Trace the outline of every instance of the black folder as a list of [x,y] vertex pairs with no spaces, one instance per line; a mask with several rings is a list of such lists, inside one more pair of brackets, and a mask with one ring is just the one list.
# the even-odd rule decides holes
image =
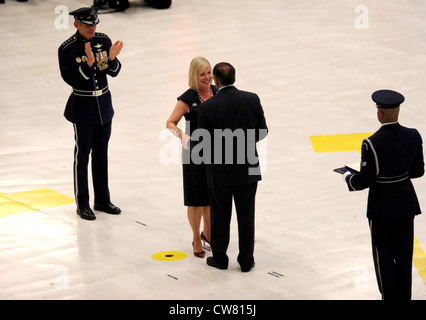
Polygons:
[[347,172],[349,172],[352,174],[359,173],[360,169],[360,165],[359,163],[355,163],[355,164],[346,165],[343,167],[337,168],[332,171],[334,171],[338,173],[343,174]]

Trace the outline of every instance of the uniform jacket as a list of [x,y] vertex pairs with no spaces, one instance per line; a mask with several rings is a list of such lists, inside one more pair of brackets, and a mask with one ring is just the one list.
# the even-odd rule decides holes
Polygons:
[[421,177],[424,173],[424,164],[422,146],[422,138],[417,130],[404,127],[397,123],[383,125],[375,134],[364,140],[362,144],[361,169],[358,173],[345,178],[350,191],[361,190],[369,187],[367,210],[367,217],[372,220],[393,221],[413,217],[421,212],[419,204],[411,179]]
[[[247,184],[261,180],[261,176],[257,151],[256,146],[256,142],[266,137],[268,130],[262,106],[259,98],[256,94],[239,90],[233,86],[223,88],[213,97],[204,102],[199,106],[198,113],[198,129],[204,129],[209,132],[211,139],[211,151],[209,159],[206,164],[208,186],[212,188],[227,186]],[[229,135],[236,135],[233,139],[229,141]],[[222,138],[228,133],[228,137]],[[220,145],[219,140],[222,141]]]
[[[88,40],[84,39],[78,31],[62,44],[58,50],[59,64],[61,75],[65,82],[71,86],[73,90],[66,104],[64,115],[67,120],[74,123],[88,125],[96,125],[108,123],[112,120],[114,113],[111,96],[108,86],[107,75],[114,77],[120,72],[121,64],[116,57],[112,62],[109,58],[109,50],[112,44],[110,38],[106,35],[102,33],[96,33],[94,37],[89,40],[95,57],[95,61],[91,69],[86,63],[85,44]],[[93,94],[96,90],[97,94]]]

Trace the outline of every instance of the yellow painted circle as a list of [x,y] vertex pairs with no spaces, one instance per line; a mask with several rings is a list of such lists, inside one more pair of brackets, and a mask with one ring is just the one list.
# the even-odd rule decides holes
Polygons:
[[183,259],[187,257],[188,255],[187,253],[178,251],[164,251],[153,254],[152,257],[153,259],[161,261],[175,261]]

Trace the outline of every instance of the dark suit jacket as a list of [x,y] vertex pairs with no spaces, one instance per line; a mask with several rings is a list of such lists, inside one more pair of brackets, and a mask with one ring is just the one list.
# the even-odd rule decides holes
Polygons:
[[261,176],[257,151],[255,143],[267,136],[268,130],[262,106],[259,98],[256,94],[239,90],[233,86],[221,88],[218,94],[201,104],[198,111],[198,128],[207,130],[211,138],[211,153],[206,164],[208,186],[212,188],[226,186],[248,184],[261,180]]
[[417,130],[404,127],[397,123],[384,125],[374,134],[362,142],[361,172],[346,178],[347,183],[350,191],[361,190],[369,187],[367,211],[367,217],[372,220],[393,221],[413,217],[421,212],[418,200],[412,183],[410,179],[420,177],[424,174],[424,164],[422,146],[422,139]]

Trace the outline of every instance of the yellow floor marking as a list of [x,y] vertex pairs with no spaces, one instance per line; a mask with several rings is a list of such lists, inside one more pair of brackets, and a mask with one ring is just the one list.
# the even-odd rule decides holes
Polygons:
[[44,209],[58,206],[73,203],[75,202],[74,198],[69,197],[53,190],[48,188],[41,188],[33,190],[9,194],[0,192],[0,218],[11,215]]
[[414,243],[413,260],[414,264],[422,279],[425,285],[426,285],[426,257],[425,253],[421,247],[416,237],[414,237]]
[[314,136],[310,136],[311,143],[316,153],[333,152],[356,151],[361,151],[362,140],[372,135],[374,133],[356,133],[354,134],[342,134],[328,135]]
[[[310,136],[311,143],[315,153],[333,152],[354,151],[359,151],[361,154],[361,147],[363,139],[367,138],[374,133],[358,133],[356,134],[340,134],[330,135],[314,136]],[[416,237],[414,239],[413,262],[419,274],[425,285],[426,285],[426,255]]]
[[188,255],[187,253],[178,251],[164,251],[153,254],[152,257],[153,259],[161,261],[175,261],[183,259],[187,257]]

